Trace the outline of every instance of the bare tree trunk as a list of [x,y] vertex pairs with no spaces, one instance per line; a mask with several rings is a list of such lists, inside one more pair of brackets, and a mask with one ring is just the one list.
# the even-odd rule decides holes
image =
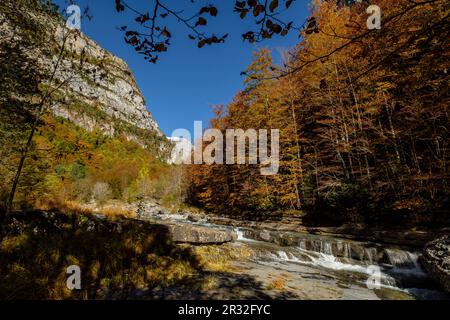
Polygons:
[[[289,103],[291,111],[292,122],[294,127],[294,132],[296,148],[296,152],[298,163],[298,167],[299,171],[302,197],[305,198],[305,185],[303,173],[303,166],[301,156],[301,148],[299,139],[299,135],[297,121],[297,116],[296,116],[294,99],[295,98],[291,97]],[[300,209],[301,205],[300,192],[298,186],[298,182],[297,175],[295,175],[295,189],[297,205],[297,209]],[[291,92],[295,92],[294,88],[291,85],[291,81],[289,81],[289,89]]]
[[394,147],[396,155],[397,163],[400,164],[401,164],[401,160],[400,153],[397,141],[396,131],[394,129],[392,118],[392,110],[389,108],[387,99],[383,91],[383,96],[385,103],[385,108],[388,119],[389,126],[390,132],[391,133],[394,145]]
[[[7,216],[11,213],[15,196],[25,162],[29,152],[32,145],[33,138],[40,120],[42,114],[45,108],[45,105],[49,96],[51,95],[52,91],[47,91],[40,101],[33,125],[26,144],[22,152],[18,167],[15,174],[13,181],[11,190],[7,201],[6,208],[4,215],[0,219],[0,225],[2,225]],[[62,60],[66,43],[68,38],[70,34],[70,29],[64,36],[62,45],[59,54],[58,59],[55,65],[51,76],[49,80],[49,85],[51,85],[56,75],[59,66]]]
[[14,198],[20,178],[21,173],[27,156],[29,151],[32,144],[33,137],[36,130],[39,116],[37,115],[25,147],[22,153],[17,170],[15,176],[13,180],[12,188],[9,196],[6,208],[6,212],[5,215],[7,216],[10,212],[12,209]]

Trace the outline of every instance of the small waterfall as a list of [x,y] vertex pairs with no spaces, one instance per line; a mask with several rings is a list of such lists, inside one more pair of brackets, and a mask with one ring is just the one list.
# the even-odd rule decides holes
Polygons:
[[396,249],[385,249],[384,252],[387,257],[387,259],[392,267],[389,271],[390,274],[398,276],[404,279],[409,282],[416,282],[426,278],[427,276],[425,272],[420,265],[418,261],[419,255],[415,253],[407,251]]
[[418,261],[419,254],[398,248],[386,248],[380,245],[370,243],[366,243],[351,241],[347,241],[340,239],[312,237],[308,235],[303,238],[298,240],[297,245],[298,248],[306,251],[319,253],[337,258],[341,262],[366,265],[384,265],[392,267],[405,268],[420,268]]
[[389,263],[393,266],[400,266],[417,267],[418,265],[418,255],[414,253],[406,251],[394,249],[385,249],[384,251],[388,259]]
[[301,240],[299,244],[299,248],[304,249],[302,250],[306,250],[306,242],[302,240]]
[[234,228],[235,233],[236,231],[237,237],[237,241],[253,241],[255,240],[246,237],[245,232],[243,229],[238,228]]
[[[261,248],[259,252],[259,261],[266,264],[275,261],[283,263],[295,263],[307,265],[314,267],[320,267],[340,272],[349,272],[361,274],[361,279],[358,281],[363,281],[373,274],[373,269],[374,265],[364,265],[352,263],[347,263],[332,255],[324,252],[330,252],[330,246],[324,244],[322,247],[323,252],[315,251],[311,251],[298,247],[294,248],[290,247],[282,248],[285,250],[280,250],[275,247],[271,249],[269,248]],[[394,276],[383,271],[381,271],[380,276],[381,286],[397,289],[398,283]]]
[[325,253],[326,252],[330,252],[328,247],[325,250],[325,252],[321,252],[309,251],[304,249],[298,248],[302,255],[306,256],[310,261],[302,261],[307,264],[314,265],[335,270],[350,271],[362,273],[367,273],[367,267],[355,264],[351,264],[342,262],[336,257],[334,255]]
[[332,248],[331,243],[327,242],[320,242],[320,253],[322,253],[326,255],[330,255],[333,256],[333,252]]
[[312,269],[312,275],[316,272],[327,277],[339,279],[364,286],[367,280],[377,272],[379,277],[381,287],[402,291],[419,297],[432,294],[434,289],[430,285],[425,273],[418,262],[419,254],[397,247],[368,242],[363,242],[325,236],[290,232],[284,232],[246,228],[233,228],[239,241],[244,245],[251,247],[253,254],[251,260],[257,263],[289,272],[297,272],[303,268],[307,267]]
[[380,244],[356,241],[317,235],[241,228],[234,228],[238,241],[244,242],[256,248],[259,263],[269,264],[275,262],[285,264],[303,264],[332,270],[338,272],[347,272],[356,273],[365,278],[373,274],[373,267],[379,268],[381,272],[381,280],[382,286],[393,288],[420,288],[427,276],[418,263],[419,254],[395,247],[387,247]]
[[300,262],[299,258],[298,258],[293,254],[288,252],[282,251],[278,251],[277,254],[278,259],[283,260],[281,261],[296,262]]
[[368,262],[368,264],[376,264],[378,263],[377,259],[378,251],[376,248],[364,248],[364,255],[363,260]]

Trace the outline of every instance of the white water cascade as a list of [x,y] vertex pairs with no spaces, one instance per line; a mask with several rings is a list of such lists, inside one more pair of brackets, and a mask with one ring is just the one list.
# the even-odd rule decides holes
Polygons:
[[[342,239],[308,235],[292,235],[299,238],[295,241],[297,245],[282,246],[277,244],[277,234],[273,233],[269,241],[262,241],[258,234],[253,230],[236,228],[237,239],[252,247],[256,253],[255,259],[258,263],[269,264],[273,263],[284,264],[299,264],[321,268],[340,273],[344,272],[359,274],[363,283],[373,272],[374,268],[378,268],[380,272],[380,279],[382,287],[400,290],[402,286],[413,286],[427,277],[418,262],[419,254],[395,247],[387,247],[377,244],[365,243]],[[281,238],[286,235],[280,235]]]

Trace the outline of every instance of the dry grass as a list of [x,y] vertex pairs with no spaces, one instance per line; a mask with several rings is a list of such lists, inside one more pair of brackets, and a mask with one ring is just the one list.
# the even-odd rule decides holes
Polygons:
[[286,279],[285,279],[281,277],[277,277],[277,278],[271,281],[267,286],[268,289],[271,290],[281,290],[285,289],[286,283]]
[[110,218],[135,218],[137,214],[133,211],[124,207],[122,203],[118,202],[112,202],[101,205],[99,208],[97,206],[88,204],[83,204],[77,201],[69,201],[61,202],[49,201],[43,202],[41,201],[36,207],[37,209],[46,211],[53,210],[65,213],[72,214],[89,215],[94,214],[100,214]]
[[200,262],[205,269],[209,271],[224,272],[230,270],[230,259],[228,256],[221,254],[221,250],[219,248],[208,246],[204,246],[200,247],[193,248],[199,258]]
[[[168,237],[167,229],[163,226],[158,226],[128,219],[99,219],[90,215],[37,212],[14,213],[5,225],[5,235],[0,245],[0,299],[57,299],[93,299],[102,298],[105,292],[112,294],[114,298],[121,299],[127,298],[130,291],[136,288],[166,287],[185,283],[197,270],[199,263],[191,251],[175,246]],[[82,271],[82,291],[69,291],[66,286],[67,275],[66,270],[69,265],[79,265]]]
[[195,254],[199,257],[200,262],[206,270],[218,272],[226,272],[236,270],[231,266],[231,262],[235,260],[239,260],[241,261],[248,258],[253,254],[252,250],[247,247],[243,246],[239,246],[231,244],[225,244],[220,246],[207,246],[195,247],[194,250]]
[[202,291],[209,291],[215,289],[219,286],[219,282],[217,278],[216,277],[212,275],[209,275],[205,277],[201,283],[199,290]]
[[135,218],[136,216],[135,212],[126,209],[114,207],[106,207],[100,210],[100,214],[104,215],[108,217],[120,217]]

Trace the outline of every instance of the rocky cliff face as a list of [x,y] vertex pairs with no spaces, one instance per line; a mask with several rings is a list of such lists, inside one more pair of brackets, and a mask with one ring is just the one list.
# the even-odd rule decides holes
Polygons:
[[[92,105],[101,115],[100,119],[91,117],[86,114],[82,115],[77,108],[70,108],[71,103],[54,105],[54,113],[72,120],[81,126],[91,130],[98,125],[109,134],[114,134],[115,127],[106,125],[119,119],[138,128],[153,131],[158,135],[163,136],[151,114],[147,109],[144,98],[138,87],[130,69],[124,61],[105,50],[83,34],[72,32],[67,41],[67,52],[56,75],[59,81],[69,80],[63,90],[66,96],[75,99],[74,103]],[[61,45],[69,30],[57,25],[55,35],[56,42]],[[81,67],[72,67],[74,58],[78,64],[82,59]],[[49,61],[42,61],[51,68],[49,62],[53,62],[56,57]],[[100,121],[102,117],[114,121]]]
[[[44,82],[43,86],[47,92],[52,92],[48,107],[55,115],[68,119],[81,127],[90,131],[99,130],[105,134],[111,136],[118,134],[124,134],[129,140],[133,140],[142,145],[155,147],[161,150],[168,149],[171,144],[164,136],[148,110],[143,96],[128,65],[121,59],[102,48],[96,43],[78,30],[70,30],[66,28],[63,19],[58,16],[30,10],[25,18],[33,20],[44,26],[47,41],[41,44],[29,54],[37,59],[49,76]],[[17,42],[29,32],[21,23],[10,18],[5,11],[0,10],[0,30],[2,41],[9,41],[14,38]]]

